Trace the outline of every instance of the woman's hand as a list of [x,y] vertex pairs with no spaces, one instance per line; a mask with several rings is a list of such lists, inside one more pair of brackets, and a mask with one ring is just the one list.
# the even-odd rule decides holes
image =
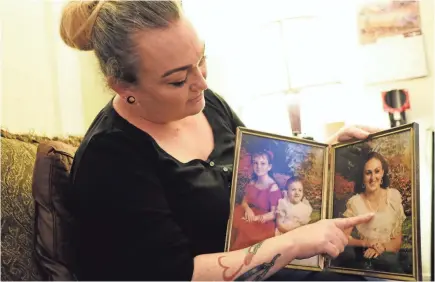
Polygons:
[[338,142],[343,142],[355,140],[361,140],[366,139],[369,135],[370,134],[378,132],[382,130],[382,129],[365,126],[346,126],[344,127],[343,127],[336,133],[328,139],[327,144],[331,144],[330,145],[334,144]]
[[378,254],[379,255],[380,255],[387,250],[386,249],[386,248],[384,244],[380,243],[376,243],[372,245],[371,248],[373,248]]
[[364,253],[364,257],[369,259],[378,257],[380,254],[373,248],[368,248]]
[[266,221],[266,219],[264,215],[257,215],[259,216],[255,216],[255,221],[262,223],[265,223]]
[[255,215],[251,208],[247,207],[245,209],[245,214],[244,219],[249,222],[251,222],[255,221]]
[[286,233],[281,236],[287,236],[294,244],[298,249],[296,259],[305,259],[320,254],[326,254],[334,258],[340,254],[348,243],[348,238],[343,230],[345,230],[359,224],[370,222],[374,214],[368,214],[359,216],[347,218],[342,218],[316,221],[316,223],[305,225]]

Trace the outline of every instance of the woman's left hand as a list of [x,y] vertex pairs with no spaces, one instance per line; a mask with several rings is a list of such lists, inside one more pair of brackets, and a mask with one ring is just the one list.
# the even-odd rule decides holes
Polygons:
[[364,257],[369,259],[378,257],[379,255],[379,254],[375,249],[370,247],[370,248],[367,249],[364,253]]
[[375,128],[367,126],[344,126],[346,127],[342,127],[339,131],[329,138],[327,143],[330,145],[334,144],[338,142],[343,142],[355,140],[363,140],[367,138],[370,134],[378,132],[383,130],[379,128]]
[[265,216],[263,215],[258,215],[260,216],[256,216],[255,219],[257,220],[254,220],[261,223],[265,223],[266,221]]
[[376,243],[372,245],[371,248],[372,248],[380,255],[387,250],[386,249],[386,248],[384,244],[380,243]]

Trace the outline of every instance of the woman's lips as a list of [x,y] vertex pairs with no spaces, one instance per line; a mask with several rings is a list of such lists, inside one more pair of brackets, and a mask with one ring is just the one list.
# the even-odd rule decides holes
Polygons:
[[201,100],[203,95],[201,92],[199,95],[189,100],[191,102],[195,102],[200,100],[200,98]]

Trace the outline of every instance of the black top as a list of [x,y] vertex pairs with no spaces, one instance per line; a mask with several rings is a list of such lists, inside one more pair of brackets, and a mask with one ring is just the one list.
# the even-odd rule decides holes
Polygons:
[[210,90],[205,90],[206,105],[204,112],[212,128],[214,135],[215,147],[207,161],[193,160],[185,164],[181,163],[160,148],[151,136],[135,127],[117,114],[112,105],[112,101],[100,112],[92,124],[76,154],[71,173],[70,209],[74,219],[74,243],[76,252],[75,269],[78,280],[190,280],[193,273],[193,258],[200,254],[220,252],[224,251],[226,229],[230,211],[230,195],[236,128],[243,125],[225,101]]

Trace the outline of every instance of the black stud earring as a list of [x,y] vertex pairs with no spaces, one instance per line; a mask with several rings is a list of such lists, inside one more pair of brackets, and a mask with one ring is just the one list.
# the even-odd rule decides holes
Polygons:
[[128,98],[127,96],[127,101],[130,105],[131,104],[135,103],[135,98],[133,96],[129,96]]

